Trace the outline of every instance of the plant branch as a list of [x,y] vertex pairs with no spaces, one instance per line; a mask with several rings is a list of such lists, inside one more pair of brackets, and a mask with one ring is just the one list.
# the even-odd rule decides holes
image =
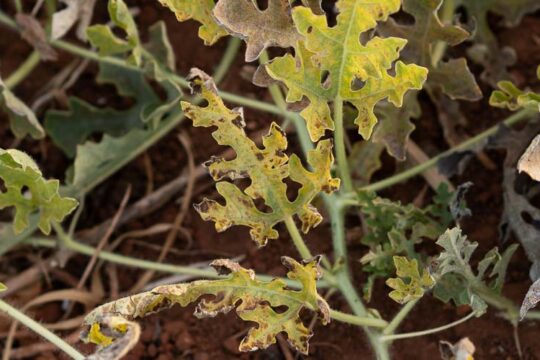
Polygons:
[[383,331],[383,335],[389,335],[394,333],[395,331],[410,312],[419,301],[421,299],[415,299],[411,301],[410,301],[403,306],[401,308],[399,311],[394,317],[389,324]]
[[85,356],[79,352],[69,344],[52,332],[34,320],[2,300],[0,300],[0,311],[5,313],[16,321],[21,323],[56,346],[73,359],[80,360],[85,359]]
[[373,317],[361,317],[344,313],[342,312],[331,309],[330,314],[331,318],[336,320],[342,322],[358,326],[363,326],[379,328],[383,328],[389,325],[385,320]]
[[40,61],[40,57],[38,52],[35,49],[22,64],[12,73],[6,78],[4,82],[7,88],[12,89],[18,85],[22,81],[33,71]]
[[334,143],[336,155],[336,159],[339,175],[343,182],[345,192],[350,192],[354,189],[350,173],[346,151],[345,144],[345,130],[343,122],[343,101],[340,96],[337,96],[334,101],[334,108],[333,114],[335,127],[334,136]]
[[392,335],[384,335],[380,337],[380,341],[388,342],[401,339],[416,337],[427,335],[443,331],[461,324],[467,321],[475,316],[477,314],[474,312],[472,312],[463,318],[448,324],[438,327],[421,331],[412,332]]
[[293,218],[289,216],[289,217],[285,218],[285,224],[288,231],[295,246],[303,260],[307,260],[313,258],[313,256],[311,252],[305,243],[295,223]]
[[213,74],[213,77],[216,84],[220,83],[224,78],[226,76],[231,65],[235,59],[242,42],[239,38],[231,37],[228,42],[227,46],[223,55],[220,61]]

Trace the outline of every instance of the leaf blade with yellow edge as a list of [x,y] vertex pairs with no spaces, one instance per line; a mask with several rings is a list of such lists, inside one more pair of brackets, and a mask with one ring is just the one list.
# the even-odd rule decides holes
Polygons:
[[[218,182],[216,186],[218,192],[225,200],[225,205],[221,205],[217,201],[206,199],[195,207],[204,219],[215,221],[216,230],[220,232],[233,225],[243,225],[251,228],[250,233],[253,240],[260,246],[264,246],[268,239],[278,238],[278,232],[273,228],[277,223],[295,215],[302,221],[302,230],[306,232],[320,223],[322,217],[310,203],[321,190],[330,193],[339,188],[339,179],[332,178],[330,169],[333,162],[332,145],[330,140],[319,141],[316,149],[308,152],[308,161],[314,171],[306,170],[297,156],[293,154],[290,158],[283,152],[288,148],[285,133],[273,122],[267,135],[263,137],[263,149],[259,148],[244,132],[244,119],[242,109],[228,109],[218,95],[215,85],[210,77],[198,69],[192,69],[190,76],[192,89],[203,97],[209,104],[204,108],[182,101],[182,107],[187,117],[192,119],[195,127],[217,127],[212,135],[220,145],[228,146],[235,150],[237,156],[232,161],[214,157],[206,164],[212,177]],[[301,185],[296,198],[292,201],[287,198],[288,187],[283,181],[288,178]],[[243,191],[231,182],[221,181],[227,178],[233,180],[250,177],[252,183]],[[271,212],[260,211],[254,202],[261,198]]]
[[399,303],[403,304],[413,300],[421,298],[424,294],[425,290],[431,288],[435,285],[435,281],[426,268],[420,273],[418,261],[415,259],[410,260],[402,256],[394,256],[393,260],[395,265],[397,278],[391,278],[386,281],[387,286],[388,286],[394,290],[389,293],[390,298]]
[[[183,307],[197,301],[203,296],[215,296],[199,301],[194,314],[198,318],[214,317],[220,313],[226,313],[234,309],[241,319],[256,323],[257,327],[252,327],[240,344],[239,351],[250,351],[266,348],[275,343],[277,334],[285,332],[291,346],[304,354],[308,354],[308,341],[312,334],[305,326],[300,318],[300,312],[304,309],[319,312],[324,325],[330,321],[328,304],[317,292],[316,280],[321,276],[318,257],[301,264],[289,257],[282,257],[282,262],[288,269],[287,277],[300,283],[300,290],[289,290],[283,280],[262,281],[257,279],[253,270],[243,268],[239,264],[227,259],[216,260],[211,265],[221,274],[227,274],[226,278],[215,280],[202,280],[181,284],[160,286],[148,292],[117,300],[99,307],[90,313],[85,319],[85,324],[90,326],[91,332],[86,339],[104,347],[110,344],[107,335],[95,332],[100,330],[99,324],[107,325],[104,321],[114,315],[116,329],[122,324],[120,319],[124,317],[125,327],[129,327],[130,320],[142,317],[177,304]],[[113,335],[119,331],[111,331]],[[284,311],[278,312],[277,307]]]

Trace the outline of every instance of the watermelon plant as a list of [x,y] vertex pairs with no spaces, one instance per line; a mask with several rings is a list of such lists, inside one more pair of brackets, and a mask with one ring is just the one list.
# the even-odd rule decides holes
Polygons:
[[[531,204],[532,196],[515,193],[517,161],[531,141],[532,130],[508,131],[508,127],[538,117],[540,95],[514,85],[503,55],[515,52],[499,45],[487,19],[488,13],[500,14],[512,26],[539,8],[537,1],[455,0],[266,0],[157,0],[180,21],[197,22],[199,39],[207,46],[229,42],[212,76],[194,65],[187,75],[179,72],[171,34],[162,20],[143,30],[137,25],[137,11],[125,0],[92,1],[40,1],[33,6],[14,0],[14,8],[0,9],[0,24],[8,31],[18,32],[35,50],[9,77],[0,78],[0,108],[18,145],[44,138],[60,150],[70,164],[63,182],[45,177],[33,157],[14,147],[0,150],[0,209],[5,209],[0,235],[0,256],[4,257],[24,246],[52,249],[64,263],[77,253],[91,258],[75,289],[80,292],[94,268],[113,264],[148,270],[127,297],[87,300],[81,340],[96,345],[94,354],[88,355],[1,298],[0,310],[14,319],[3,349],[5,360],[11,355],[18,321],[75,359],[121,359],[140,341],[141,327],[136,320],[178,305],[182,308],[195,303],[196,318],[214,317],[233,311],[248,324],[238,351],[264,350],[284,337],[293,350],[309,356],[309,341],[315,332],[306,315],[316,317],[323,326],[334,321],[363,329],[375,359],[392,359],[392,344],[398,340],[436,334],[493,310],[517,329],[520,320],[540,318],[533,308],[540,299],[539,283],[533,283],[521,307],[501,292],[517,242],[483,252],[464,232],[464,219],[473,215],[464,198],[472,183],[454,186],[449,177],[463,169],[472,156],[487,166],[493,162],[483,151],[487,143],[507,149],[504,173],[505,218],[532,262],[531,281],[538,280],[540,252],[534,243],[540,214]],[[210,263],[211,268],[163,263],[168,250],[163,250],[157,262],[124,255],[107,242],[118,226],[156,209],[180,191],[193,192],[194,178],[172,182],[127,206],[129,189],[115,217],[81,235],[77,232],[86,199],[92,199],[96,188],[181,125],[206,129],[225,155],[209,154],[198,179],[209,173],[214,188],[193,209],[220,234],[232,227],[245,228],[260,253],[273,243],[291,241],[297,253],[279,258],[287,271],[284,277],[256,273],[235,259],[219,258]],[[55,91],[62,90],[64,109],[40,110],[41,103],[51,101],[48,94],[28,105],[16,95],[16,88],[40,63],[54,61],[61,52],[83,59],[59,74]],[[468,311],[464,317],[433,328],[400,333],[400,326],[422,299],[429,296]],[[103,106],[65,93],[89,61],[97,63],[95,81],[126,100],[121,109]],[[499,89],[492,92],[489,104],[516,112],[472,137],[460,130],[466,122],[462,101],[477,104],[498,80]],[[449,149],[430,157],[410,137],[421,118],[441,130]],[[383,191],[418,175],[422,175],[433,190],[424,189],[419,201],[404,204]],[[272,100],[219,90],[225,76],[237,82],[248,81],[266,90]],[[158,286],[139,292],[157,271],[185,276],[186,281]],[[317,227],[330,230],[324,235],[331,251],[321,254],[311,249],[310,238]],[[374,300],[378,284],[385,284],[385,294],[398,310],[391,315]],[[184,202],[181,215],[167,230],[172,236],[163,249],[171,246],[190,203]],[[230,67],[242,45],[247,66],[239,75]],[[474,74],[466,57],[454,57],[457,45],[481,68],[481,77]],[[106,4],[108,20],[92,25],[92,13]],[[537,167],[535,147],[526,151],[526,172]],[[512,206],[530,212],[533,225],[512,214]],[[0,282],[0,295],[10,293],[10,276]],[[329,295],[339,296],[347,306],[337,309]],[[73,311],[73,299],[63,299],[67,316]],[[450,344],[451,357],[466,350]],[[388,164],[397,164],[395,173],[388,176]],[[76,28],[77,43],[67,35]],[[422,207],[427,193],[432,203]],[[459,16],[466,17],[468,25],[457,20]],[[251,131],[260,124],[263,133]]]

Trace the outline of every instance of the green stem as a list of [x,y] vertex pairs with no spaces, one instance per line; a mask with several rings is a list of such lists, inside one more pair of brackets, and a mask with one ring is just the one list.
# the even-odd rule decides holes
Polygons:
[[23,12],[23,8],[22,5],[21,0],[14,0],[14,2],[15,8],[17,13],[21,13]]
[[334,136],[334,144],[335,148],[337,165],[340,178],[342,179],[345,191],[350,193],[354,189],[351,177],[346,153],[345,132],[343,121],[343,101],[340,96],[337,96],[334,101],[334,110],[333,114],[335,127]]
[[366,326],[368,327],[383,328],[389,325],[385,320],[377,318],[371,317],[361,317],[349,314],[334,310],[330,310],[330,314],[331,318],[341,322],[363,327]]
[[31,318],[27,316],[4,301],[0,300],[0,312],[5,312],[8,316],[21,323],[56,346],[73,359],[80,360],[85,359],[85,356],[79,352],[65,341],[49,330]]
[[312,259],[313,255],[305,243],[295,223],[293,218],[289,216],[284,221],[288,231],[295,246],[301,256],[305,260]]
[[389,335],[394,333],[395,331],[410,312],[419,301],[421,299],[413,299],[415,300],[410,301],[404,305],[394,317],[389,324],[383,331],[383,335]]
[[[447,150],[431,158],[427,161],[400,173],[369,185],[356,189],[359,191],[379,191],[404,181],[419,174],[432,167],[437,165],[440,160],[454,153],[468,149],[488,138],[496,133],[502,124],[507,126],[511,126],[533,116],[538,115],[538,112],[530,109],[523,109],[510,116],[503,121],[491,127],[479,134],[454,147]],[[354,198],[354,194],[346,194],[347,198]]]
[[475,316],[475,312],[471,312],[470,314],[463,318],[451,323],[438,327],[426,330],[406,333],[391,335],[385,335],[380,337],[380,341],[388,342],[401,339],[416,337],[423,336],[443,331],[461,324],[467,321]]
[[525,319],[530,320],[540,320],[540,311],[530,311],[526,314]]
[[219,64],[215,70],[213,77],[216,84],[220,83],[224,78],[227,74],[229,70],[231,65],[235,59],[242,42],[239,38],[231,37],[228,42],[227,47],[221,59]]
[[38,52],[35,49],[22,64],[12,73],[5,79],[5,84],[7,88],[12,89],[18,85],[22,81],[33,71],[40,61],[40,57]]

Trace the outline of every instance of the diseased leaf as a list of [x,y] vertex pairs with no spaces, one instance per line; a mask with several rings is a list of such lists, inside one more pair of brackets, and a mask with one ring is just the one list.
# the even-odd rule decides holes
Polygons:
[[402,304],[406,303],[412,300],[421,298],[426,290],[431,288],[435,285],[435,281],[427,269],[423,269],[421,273],[420,273],[418,261],[415,259],[410,260],[405,257],[399,256],[394,256],[393,259],[396,270],[396,274],[399,278],[393,278],[387,279],[386,284],[394,290],[389,293],[390,298],[399,303]]
[[222,37],[227,36],[227,31],[218,25],[212,16],[212,11],[215,5],[215,0],[200,0],[196,1],[190,0],[158,0],[162,5],[167,7],[175,13],[177,19],[182,22],[191,19],[198,21],[201,25],[199,29],[199,37],[204,40],[205,45],[212,45]]
[[527,314],[529,310],[535,307],[540,301],[540,278],[531,285],[527,292],[520,308],[520,317],[522,321]]
[[2,292],[6,290],[7,290],[7,289],[6,285],[0,282],[0,292]]
[[40,58],[44,61],[56,61],[58,57],[57,53],[48,42],[46,32],[37,19],[31,15],[25,14],[20,12],[16,14],[15,19],[21,33],[21,37],[31,45],[39,52]]
[[485,69],[482,75],[482,79],[493,86],[498,82],[509,78],[507,68],[515,63],[516,59],[515,51],[509,47],[501,48],[498,43],[497,39],[490,26],[488,19],[489,12],[495,14],[503,18],[503,25],[509,27],[513,27],[519,24],[524,15],[531,13],[540,8],[540,2],[536,0],[462,0],[461,4],[465,9],[469,18],[474,20],[475,34],[474,39],[475,45],[469,49],[468,54],[474,61],[481,64]]
[[[269,66],[269,73],[274,79],[284,82],[292,91],[291,99],[298,99],[303,93],[310,101],[312,109],[322,109],[316,112],[319,118],[310,124],[313,120],[307,119],[312,140],[317,141],[325,128],[313,132],[314,124],[321,124],[329,127],[330,120],[324,117],[330,111],[321,104],[338,99],[352,104],[358,112],[355,122],[359,128],[359,132],[366,140],[370,137],[377,120],[373,108],[380,101],[386,99],[399,108],[402,104],[404,94],[411,89],[420,89],[427,76],[427,69],[413,64],[407,65],[400,61],[395,62],[406,43],[405,39],[391,37],[386,39],[375,37],[363,44],[359,38],[377,25],[377,21],[385,21],[391,13],[398,11],[400,6],[400,0],[367,1],[357,0],[339,0],[336,5],[339,12],[336,26],[329,27],[325,15],[315,15],[310,9],[303,7],[293,8],[293,20],[301,35],[305,36],[304,47],[313,54],[310,58],[302,51],[301,45],[297,46],[298,57],[295,68],[291,59],[276,58]],[[308,66],[318,66],[320,76],[317,81],[318,74],[304,68]],[[309,74],[306,80],[294,73]],[[391,69],[395,72],[395,76],[388,74]]]
[[285,48],[295,46],[296,42],[301,38],[295,28],[292,20],[290,16],[290,7],[289,0],[269,0],[267,9],[260,10],[255,2],[251,0],[220,0],[216,5],[213,11],[213,15],[221,25],[227,29],[230,33],[245,40],[247,45],[246,49],[245,60],[249,62],[256,60],[260,55],[262,51],[268,47],[275,46]]
[[0,108],[6,112],[10,121],[10,129],[17,138],[22,138],[28,135],[35,139],[39,139],[45,136],[44,130],[32,110],[11,92],[0,78]]
[[77,205],[77,201],[71,198],[61,197],[58,192],[59,186],[58,180],[45,180],[35,162],[29,156],[22,152],[14,149],[6,150],[0,149],[0,177],[6,190],[0,193],[0,209],[14,207],[15,213],[13,223],[13,227],[15,234],[22,232],[28,225],[30,215],[34,212],[39,211],[39,221],[38,226],[43,233],[49,234],[51,229],[51,222],[61,222]]
[[[205,298],[198,303],[194,315],[199,318],[214,317],[221,313],[227,313],[236,307],[236,312],[242,320],[256,323],[258,325],[251,328],[239,346],[239,351],[250,351],[266,348],[276,342],[276,336],[282,332],[286,333],[289,344],[303,354],[308,354],[308,341],[312,333],[303,323],[300,317],[301,310],[306,309],[317,312],[321,315],[323,324],[329,323],[329,308],[325,300],[317,293],[316,280],[322,276],[318,265],[319,258],[301,264],[288,257],[282,257],[282,262],[289,270],[287,277],[301,284],[301,290],[289,290],[284,281],[277,279],[267,282],[258,280],[252,270],[245,269],[233,261],[224,259],[215,261],[211,264],[219,274],[228,274],[223,280],[201,280],[183,284],[160,286],[151,291],[121,299],[101,306],[89,314],[85,319],[85,324],[96,330],[95,324],[102,324],[104,318],[115,316],[117,330],[122,324],[120,318],[124,318],[125,327],[129,324],[129,320],[142,317],[169,307],[174,304],[184,307],[204,296],[210,295],[214,298]],[[100,341],[101,336],[92,335],[85,340],[92,340],[102,346],[107,346],[108,340]],[[283,309],[278,313],[277,308]]]
[[361,187],[369,184],[373,174],[382,167],[382,163],[380,159],[382,153],[384,149],[383,145],[370,141],[359,141],[353,144],[352,150],[349,156],[349,167],[351,171],[351,175],[356,186]]
[[453,344],[449,342],[445,341],[439,341],[439,350],[441,354],[443,360],[474,360],[473,356],[476,350],[474,343],[467,337],[460,339],[457,343]]
[[540,150],[539,146],[540,142],[540,135],[537,135],[531,142],[527,148],[527,149],[519,159],[517,167],[519,172],[525,172],[532,178],[537,181],[540,181]]
[[[502,108],[506,108],[513,111],[523,108],[531,108],[540,111],[540,94],[532,92],[526,92],[519,89],[512,83],[509,81],[502,81],[498,83],[499,90],[494,91],[491,96],[489,101],[491,106]],[[537,69],[537,75],[540,80],[540,65]]]
[[106,56],[130,52],[128,62],[137,66],[141,65],[142,49],[138,31],[134,20],[127,6],[123,0],[109,0],[108,5],[108,10],[112,23],[123,30],[127,34],[125,39],[117,37],[111,30],[111,28],[105,25],[96,25],[92,26],[87,29],[87,35],[90,42],[93,46],[97,47],[101,56]]
[[[210,77],[198,69],[192,69],[190,76],[192,89],[203,97],[209,104],[204,108],[182,101],[182,108],[186,116],[192,120],[195,127],[216,127],[213,136],[220,145],[230,146],[236,153],[236,157],[233,161],[214,157],[206,164],[212,177],[217,181],[216,187],[218,192],[225,200],[225,205],[221,205],[217,201],[206,199],[195,207],[203,219],[215,221],[216,230],[221,232],[233,225],[243,225],[251,228],[250,233],[253,240],[260,246],[264,246],[268,239],[276,239],[279,233],[273,228],[277,223],[295,215],[301,220],[303,233],[321,222],[322,217],[310,203],[321,190],[330,193],[339,188],[339,179],[332,178],[330,171],[333,162],[332,143],[328,140],[319,141],[316,149],[309,152],[307,158],[314,171],[309,171],[304,168],[299,157],[293,154],[290,158],[283,152],[287,149],[287,140],[284,132],[273,122],[268,133],[263,139],[263,149],[259,149],[253,141],[246,136],[244,129],[245,124],[242,109],[228,109],[218,95],[215,85]],[[296,198],[292,201],[287,198],[287,186],[283,181],[287,178],[301,185]],[[251,180],[250,186],[243,191],[231,182],[221,181],[227,178],[231,180],[246,178]],[[254,202],[260,198],[271,211],[262,211],[257,208]]]
[[[426,67],[429,71],[427,80],[424,86],[439,111],[439,118],[447,136],[456,119],[464,119],[461,117],[445,116],[444,110],[448,108],[447,104],[451,103],[455,112],[461,114],[459,110],[459,104],[447,99],[457,99],[475,101],[481,98],[482,94],[473,75],[468,68],[466,60],[462,58],[442,61],[433,57],[435,44],[443,42],[451,46],[459,44],[469,38],[470,34],[459,26],[442,24],[438,16],[438,11],[442,4],[442,0],[403,0],[403,10],[414,17],[414,24],[401,24],[392,18],[377,27],[377,31],[384,36],[394,36],[407,39],[407,44],[401,53],[401,58],[407,63],[412,63]],[[414,128],[411,119],[418,118],[421,114],[420,106],[417,98],[418,93],[408,93],[402,109],[396,110],[389,107],[376,111],[381,113],[382,119],[381,124],[374,135],[378,140],[386,145],[388,152],[399,160],[405,160],[405,147],[410,134]],[[446,137],[450,144],[455,145],[450,137]]]
[[86,40],[86,30],[90,24],[93,13],[96,0],[61,0],[66,6],[65,8],[55,13],[52,18],[51,35],[51,40],[56,40],[64,37],[73,26],[78,22],[79,22],[77,29],[77,37],[82,40]]
[[468,304],[479,315],[486,311],[487,305],[481,296],[487,291],[497,293],[501,292],[509,261],[517,248],[517,244],[510,245],[501,255],[496,247],[489,251],[478,264],[476,274],[470,264],[471,258],[479,243],[469,241],[458,226],[448,230],[437,239],[437,244],[444,249],[436,260],[437,264],[436,272],[437,283],[434,289],[434,295],[445,302],[453,300],[456,305]]

